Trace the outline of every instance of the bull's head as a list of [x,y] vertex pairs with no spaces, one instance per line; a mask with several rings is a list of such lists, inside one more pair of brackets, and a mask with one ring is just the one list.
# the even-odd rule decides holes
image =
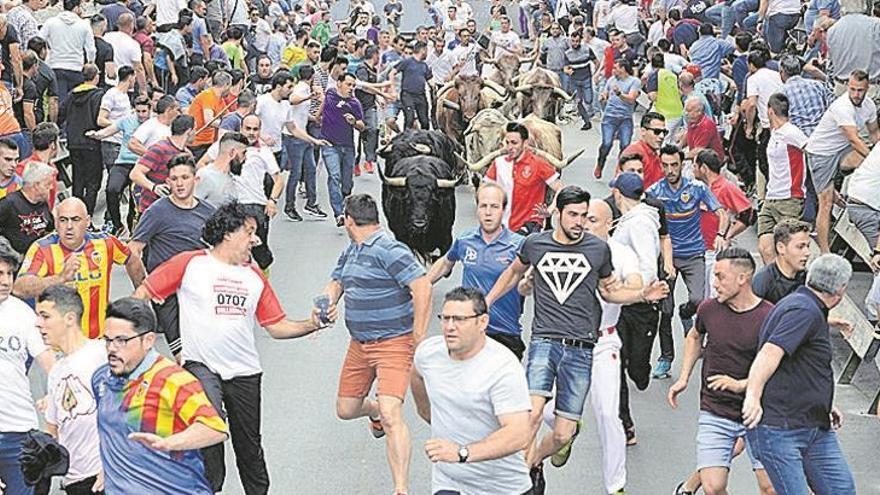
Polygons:
[[560,100],[570,101],[573,97],[557,86],[550,84],[532,83],[528,83],[515,88],[515,91],[522,96],[524,101],[522,106],[524,114],[531,112],[540,118],[551,122],[555,121],[557,106]]
[[455,88],[458,94],[458,99],[459,109],[463,118],[466,120],[472,119],[480,109],[480,93],[482,86],[482,81],[479,75],[470,75],[468,76],[460,76],[455,79]]
[[457,180],[441,179],[419,171],[412,171],[404,177],[386,177],[381,167],[377,167],[381,179],[384,185],[400,190],[401,193],[406,195],[406,202],[409,213],[409,228],[416,234],[424,234],[428,229],[436,201],[436,197],[440,189],[450,189],[456,186]]

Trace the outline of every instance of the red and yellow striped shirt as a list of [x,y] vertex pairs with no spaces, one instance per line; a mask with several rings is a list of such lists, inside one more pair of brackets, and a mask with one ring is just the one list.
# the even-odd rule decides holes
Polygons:
[[80,268],[70,286],[76,288],[83,301],[84,309],[82,320],[82,332],[89,338],[99,338],[103,335],[105,315],[109,299],[112,264],[126,264],[130,255],[128,247],[112,235],[101,233],[87,233],[83,244],[79,249],[70,250],[61,243],[56,232],[34,242],[27,251],[18,276],[35,276],[44,277],[56,275],[63,271],[65,260],[70,256],[81,256]]
[[5,198],[9,194],[18,190],[21,189],[23,182],[19,175],[14,174],[9,180],[4,183],[0,183],[0,199]]

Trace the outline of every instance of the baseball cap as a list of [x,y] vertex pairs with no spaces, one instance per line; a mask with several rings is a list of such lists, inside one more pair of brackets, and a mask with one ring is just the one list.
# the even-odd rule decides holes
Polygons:
[[632,172],[624,172],[613,179],[609,185],[610,188],[618,189],[621,194],[625,197],[638,200],[642,197],[644,190],[642,179],[636,174]]

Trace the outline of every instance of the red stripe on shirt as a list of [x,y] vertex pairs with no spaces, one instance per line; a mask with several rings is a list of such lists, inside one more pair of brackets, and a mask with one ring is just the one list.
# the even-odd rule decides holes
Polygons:
[[169,366],[157,372],[154,376],[145,395],[144,401],[143,414],[141,418],[141,423],[140,432],[146,432],[155,433],[158,416],[158,412],[162,409],[159,405],[161,402],[161,396],[162,390],[165,386],[168,377],[179,371],[175,366]]
[[803,191],[805,165],[804,164],[803,151],[795,146],[787,145],[787,150],[791,181],[790,188],[790,198],[804,198],[804,189]]

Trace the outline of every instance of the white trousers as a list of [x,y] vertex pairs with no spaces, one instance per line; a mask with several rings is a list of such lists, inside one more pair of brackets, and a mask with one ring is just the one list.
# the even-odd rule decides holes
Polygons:
[[[597,421],[597,429],[603,452],[603,477],[607,494],[625,488],[626,480],[626,435],[619,417],[620,381],[621,376],[620,351],[622,343],[615,330],[613,333],[605,333],[598,341],[593,352],[592,371],[589,398],[592,409]],[[544,423],[551,428],[555,419],[554,412],[555,404],[551,400],[544,408]]]

